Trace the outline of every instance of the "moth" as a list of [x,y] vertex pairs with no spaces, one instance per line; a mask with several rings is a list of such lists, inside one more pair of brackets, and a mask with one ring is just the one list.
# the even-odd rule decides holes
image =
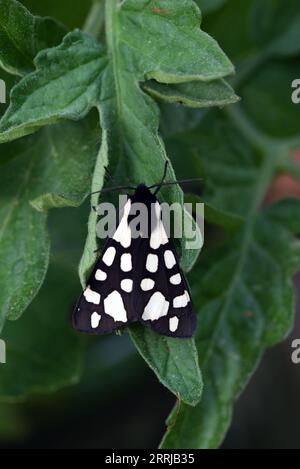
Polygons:
[[[101,334],[110,333],[125,326],[138,321],[151,328],[158,333],[169,337],[187,338],[193,336],[196,328],[196,317],[188,285],[181,270],[177,253],[172,239],[167,236],[161,215],[161,206],[156,196],[164,182],[167,167],[166,163],[163,179],[160,184],[148,187],[144,184],[137,185],[132,196],[128,196],[119,224],[113,236],[107,239],[101,255],[98,259],[88,280],[86,288],[81,295],[73,313],[73,324],[76,330],[91,334]],[[149,228],[147,237],[132,237],[130,225],[132,218],[132,208],[135,203],[142,203],[147,207]],[[150,191],[156,186],[155,192]]]

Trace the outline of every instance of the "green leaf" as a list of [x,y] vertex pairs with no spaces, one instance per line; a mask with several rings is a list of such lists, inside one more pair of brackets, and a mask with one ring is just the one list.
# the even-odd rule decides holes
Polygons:
[[[291,328],[294,297],[291,277],[298,270],[300,258],[300,244],[293,236],[300,231],[300,203],[295,201],[282,203],[275,207],[261,211],[261,205],[267,190],[276,172],[277,156],[282,150],[271,145],[261,147],[261,142],[249,123],[245,127],[246,116],[236,120],[226,119],[219,113],[215,112],[206,116],[199,128],[189,134],[189,151],[197,152],[201,159],[205,174],[205,188],[203,199],[219,209],[230,212],[235,216],[243,216],[244,222],[220,246],[207,249],[192,273],[190,279],[194,300],[199,309],[199,322],[196,340],[201,368],[205,385],[201,403],[192,411],[186,406],[176,407],[168,420],[169,428],[162,442],[162,448],[216,448],[221,442],[230,422],[234,401],[244,387],[256,366],[265,348],[283,339]],[[208,134],[208,129],[212,129],[212,121],[215,129]]]
[[[207,202],[205,204],[205,221],[209,223],[224,227],[225,229],[230,231],[235,230],[243,224],[244,220],[243,216],[236,215],[228,211],[222,210]],[[198,196],[193,194],[186,194],[185,197],[185,202],[193,204],[200,203],[204,203],[202,198]]]
[[85,235],[84,222],[86,218],[87,206],[77,209],[64,209],[51,212],[49,218],[49,226],[52,242],[51,263],[44,285],[24,316],[20,320],[6,323],[2,336],[6,340],[7,350],[7,362],[0,370],[0,400],[18,401],[28,397],[34,393],[48,393],[73,384],[77,382],[81,376],[82,367],[83,345],[81,338],[72,329],[70,322],[70,316],[75,300],[81,290],[76,275],[77,265]]
[[13,89],[11,93],[11,103],[0,124],[0,142],[13,140],[36,131],[40,127],[65,118],[76,120],[82,119],[90,110],[97,101],[99,92],[101,73],[107,62],[104,53],[104,49],[88,36],[78,31],[69,34],[65,37],[62,44],[56,48],[44,50],[39,53],[35,60],[37,71],[24,77]]
[[140,325],[135,325],[130,328],[130,335],[137,348],[142,356],[163,384],[181,400],[187,404],[194,406],[200,401],[203,387],[202,379],[198,364],[198,356],[196,347],[193,339],[187,339],[185,340],[159,336],[150,329]]
[[186,158],[191,162],[194,176],[203,178],[204,194],[200,197],[204,203],[208,203],[219,211],[228,212],[235,216],[244,217],[244,212],[251,199],[257,176],[257,165],[260,159],[259,154],[253,150],[243,135],[218,111],[214,111],[205,116],[197,127],[189,132],[179,134],[167,140],[167,147],[174,163],[175,169],[185,163],[181,156],[184,150]]
[[43,18],[31,15],[29,11],[20,3],[14,0],[0,0],[0,41],[1,45],[0,54],[0,65],[7,71],[13,74],[22,75],[34,70],[33,59],[40,50],[48,47],[52,47],[60,43],[66,31],[65,27],[50,18]]
[[[156,1],[156,6],[151,6],[148,1],[126,0],[120,7],[114,0],[107,4],[107,29],[110,64],[106,69],[107,61],[103,47],[90,37],[78,31],[67,35],[61,45],[56,48],[40,52],[35,62],[37,71],[24,78],[13,90],[11,98],[11,105],[1,122],[0,128],[2,141],[7,141],[35,131],[41,126],[64,117],[77,120],[83,117],[92,106],[96,106],[100,101],[109,106],[105,101],[108,87],[118,85],[119,92],[129,100],[136,94],[144,109],[151,107],[136,85],[136,81],[154,77],[159,81],[177,83],[194,80],[213,80],[227,75],[233,72],[233,67],[216,43],[199,29],[200,19],[199,12],[192,1],[185,0],[183,5],[179,0],[163,2],[162,12],[158,11],[160,3]],[[133,48],[132,39],[146,34],[142,26],[147,18],[148,23],[147,34],[152,35],[165,26],[169,29],[169,40],[179,40],[175,59],[164,45],[167,43],[165,34],[154,41],[147,41],[147,52],[143,47],[144,37],[139,49]],[[128,60],[132,62],[134,68],[130,71],[126,70]],[[192,30],[192,34],[186,35],[188,30]],[[184,20],[182,16],[183,7],[185,12]],[[113,82],[105,83],[112,78]],[[51,63],[50,74],[48,68]],[[153,108],[152,113],[157,114]],[[117,56],[117,68],[115,61]]]
[[1,368],[0,393],[0,399],[13,401],[22,399],[33,393],[48,392],[53,392],[63,387],[76,383],[81,376],[82,358],[82,350],[79,337],[71,328],[69,322],[69,316],[72,305],[78,291],[75,279],[75,267],[71,270],[62,263],[58,265],[52,265],[44,285],[38,296],[27,312],[19,321],[7,323],[2,336],[6,342],[7,352],[7,363]]
[[155,98],[157,98],[170,103],[179,103],[189,107],[196,108],[216,106],[224,106],[238,101],[239,99],[235,94],[232,88],[223,80],[217,80],[210,82],[190,82],[172,85],[167,85],[151,80],[143,84],[143,89]]
[[[82,287],[85,288],[86,284],[86,280],[91,268],[94,264],[96,259],[95,256],[98,246],[96,235],[97,215],[95,210],[91,210],[88,221],[88,232],[83,253],[79,265],[79,275]],[[102,141],[99,153],[97,158],[92,180],[91,191],[93,193],[91,197],[91,204],[96,206],[98,202],[98,195],[94,193],[100,190],[103,186],[105,174],[105,168],[108,162],[108,158],[107,137],[105,132],[102,137]]]
[[90,186],[92,175],[94,170],[95,158],[97,153],[99,128],[94,126],[93,119],[87,119],[80,123],[64,122],[58,125],[54,125],[50,127],[45,127],[41,133],[39,143],[45,150],[45,156],[39,168],[44,180],[42,189],[36,186],[35,197],[30,201],[31,205],[41,212],[53,207],[59,208],[68,206],[79,207],[90,191]]
[[[194,2],[189,0],[161,0],[157,1],[139,0],[125,0],[120,8],[113,6],[115,2],[111,2],[113,11],[113,21],[117,28],[116,33],[120,40],[120,46],[123,50],[125,43],[131,52],[135,67],[139,70],[144,72],[141,76],[142,80],[151,78],[164,83],[177,83],[196,80],[208,81],[230,75],[234,70],[232,65],[215,41],[200,29],[201,15]],[[169,47],[169,41],[172,41],[172,48]]]
[[5,162],[1,165],[0,242],[0,279],[1,283],[0,302],[0,329],[6,318],[17,319],[31,302],[43,282],[47,270],[49,254],[49,240],[46,228],[46,213],[39,213],[33,206],[41,210],[45,210],[51,207],[58,207],[70,205],[77,206],[82,202],[89,188],[96,149],[94,135],[89,132],[86,124],[66,123],[46,128],[36,135],[19,141],[1,146],[1,155],[5,156]]
[[[290,206],[288,202],[268,212],[256,215],[251,233],[245,229],[234,239],[217,251],[212,253],[206,263],[193,273],[195,301],[202,306],[197,341],[202,369],[204,374],[205,390],[201,404],[191,411],[188,407],[182,406],[178,414],[176,408],[169,420],[170,428],[163,441],[163,448],[214,448],[219,445],[230,422],[235,397],[240,393],[266,347],[274,344],[286,336],[292,325],[293,293],[291,277],[298,269],[300,260],[300,245],[291,234],[287,221],[293,224],[291,233],[300,232],[300,203],[293,201]],[[284,220],[279,220],[277,215],[287,209],[289,216],[284,215]],[[201,275],[202,280],[200,288],[197,281]],[[272,236],[275,231],[276,237]]]
[[47,269],[49,254],[49,240],[46,229],[46,214],[40,214],[28,204],[32,195],[29,189],[32,179],[37,177],[35,166],[40,153],[28,151],[24,155],[20,148],[19,155],[1,167],[1,193],[0,216],[1,221],[0,230],[0,257],[1,261],[0,276],[1,285],[0,300],[1,307],[0,314],[0,329],[2,329],[4,322],[7,317],[14,319],[20,316],[35,296],[43,281]]

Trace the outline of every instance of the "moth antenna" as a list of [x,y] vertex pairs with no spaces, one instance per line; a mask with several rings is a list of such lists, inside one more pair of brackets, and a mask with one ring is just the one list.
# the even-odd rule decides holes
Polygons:
[[164,183],[164,181],[166,177],[168,165],[168,161],[165,161],[165,163],[163,175],[160,183],[159,184],[154,186],[154,187],[157,186],[157,188],[154,193],[155,196],[157,194]]
[[[92,192],[89,195],[89,196],[100,193],[105,192],[103,193],[108,192],[130,190],[134,190],[137,188],[130,186],[118,186],[116,185],[115,187],[103,188],[101,190]],[[112,182],[116,184],[116,180],[107,166],[104,167],[105,174]]]
[[117,186],[119,187],[115,187],[105,188],[98,191],[91,192],[90,195],[93,195],[99,193],[106,193],[115,191],[128,190],[135,190],[136,188],[132,186]]
[[161,183],[150,186],[149,189],[153,189],[152,188],[158,187],[158,190],[155,191],[154,196],[162,186],[166,186],[180,184],[190,183],[192,182],[203,181],[203,178],[193,178],[191,179],[184,179],[180,180],[170,181],[161,182]]
[[113,182],[116,186],[117,184],[116,180],[109,169],[109,167],[107,166],[104,167],[105,172],[109,178],[112,182],[112,184]]

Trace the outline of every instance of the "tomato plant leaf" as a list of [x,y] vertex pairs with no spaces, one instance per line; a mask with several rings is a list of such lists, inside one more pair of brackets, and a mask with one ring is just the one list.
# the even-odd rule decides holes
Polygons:
[[203,385],[201,375],[198,364],[198,356],[196,347],[193,339],[184,340],[165,337],[161,337],[150,329],[139,325],[135,325],[130,328],[130,335],[140,353],[150,367],[156,374],[158,378],[169,390],[175,394],[177,398],[189,405],[195,406],[201,399]]
[[65,118],[76,120],[83,118],[97,101],[102,71],[107,63],[103,47],[97,44],[95,40],[86,34],[77,31],[68,34],[58,47],[41,51],[35,59],[36,71],[24,77],[13,89],[11,93],[11,103],[0,124],[1,137],[0,141],[9,141],[34,132],[43,126]]
[[1,146],[1,155],[12,155],[1,166],[1,191],[0,257],[1,261],[0,276],[2,286],[0,296],[0,321],[1,329],[6,318],[17,319],[32,300],[42,283],[47,270],[49,253],[49,240],[46,228],[46,213],[39,213],[33,206],[40,210],[71,205],[78,206],[83,200],[87,193],[91,178],[95,155],[97,148],[95,136],[89,132],[85,125],[70,122],[45,128],[35,135],[18,141]]
[[205,222],[220,226],[229,231],[233,231],[237,229],[242,225],[244,221],[244,217],[240,215],[235,214],[230,211],[224,210],[221,209],[208,202],[204,202],[202,198],[194,194],[185,194],[185,203],[191,203],[194,209],[195,204],[199,203],[203,203],[205,206]]
[[223,106],[237,102],[239,99],[235,94],[232,88],[223,80],[216,80],[209,82],[200,82],[200,81],[181,83],[173,85],[166,85],[152,80],[144,83],[142,88],[154,97],[170,103],[178,103],[189,107],[196,108],[219,106]]
[[14,0],[0,0],[0,41],[1,45],[0,52],[0,62],[2,67],[8,72],[19,75],[24,75],[34,69],[33,59],[40,50],[59,44],[66,32],[65,27],[56,21],[50,18],[42,18],[37,16],[33,16],[22,4]]

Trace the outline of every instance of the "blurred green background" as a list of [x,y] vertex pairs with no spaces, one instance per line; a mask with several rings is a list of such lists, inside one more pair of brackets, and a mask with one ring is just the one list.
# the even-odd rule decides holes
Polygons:
[[[70,318],[73,306],[81,289],[78,278],[77,267],[84,245],[86,233],[86,222],[89,208],[86,204],[79,209],[63,209],[50,212],[49,223],[52,242],[51,265],[44,285],[34,302],[18,322],[8,324],[5,331],[14,344],[12,356],[8,348],[7,360],[16,362],[16,374],[12,392],[19,393],[18,373],[23,364],[24,373],[34,373],[36,363],[45,370],[44,380],[50,382],[53,373],[62,388],[63,378],[59,382],[59,371],[67,369],[75,384],[57,392],[54,388],[49,394],[41,394],[38,389],[32,389],[31,395],[16,402],[4,401],[0,403],[0,448],[156,448],[165,430],[165,421],[174,403],[174,397],[163,388],[135,350],[127,334],[97,338],[78,337],[72,330]],[[291,363],[291,340],[300,337],[300,299],[298,300],[296,326],[288,339],[267,352],[245,391],[236,404],[232,425],[223,444],[223,448],[300,448],[298,398],[300,391],[300,367]],[[276,95],[286,77],[285,68],[289,62],[288,58],[284,61],[274,61],[256,77],[256,89],[246,85],[241,95],[247,111],[258,124],[275,136],[289,135],[299,130],[299,107],[293,110],[294,114],[278,128],[278,118],[274,102],[268,119],[261,118],[254,105],[253,94],[260,90],[267,102]],[[198,1],[203,6],[205,14],[202,28],[218,39],[222,48],[236,64],[245,50],[255,55],[255,49],[246,34],[243,14],[244,2],[230,1],[226,13],[231,23],[218,24],[218,10],[226,1]],[[23,0],[24,4],[35,14],[54,16],[70,28],[81,27],[90,8],[91,1],[68,0]],[[192,129],[201,121],[202,112],[190,110],[183,114],[179,107],[163,106],[162,131],[167,138],[170,127],[179,129],[188,122]],[[273,187],[270,198],[277,198],[289,192],[299,196],[300,190],[293,180],[283,180]],[[255,20],[257,35],[267,38],[268,25],[266,20],[268,5],[274,0],[264,0],[265,10]],[[30,328],[26,345],[27,354],[18,353],[18,337]],[[47,343],[52,362],[40,362],[39,346]],[[277,94],[279,103],[284,100],[283,94],[290,93],[289,89]],[[69,341],[69,354],[65,356],[63,340]],[[300,274],[294,278],[296,287],[300,293]],[[78,354],[78,341],[82,342],[85,354]],[[77,379],[80,367],[84,375],[78,384]],[[226,30],[236,28],[235,34],[226,35]],[[166,142],[172,157],[172,140]],[[295,75],[299,68],[299,62],[295,68]],[[180,173],[181,178],[191,176]],[[268,96],[269,86],[272,90]]]

